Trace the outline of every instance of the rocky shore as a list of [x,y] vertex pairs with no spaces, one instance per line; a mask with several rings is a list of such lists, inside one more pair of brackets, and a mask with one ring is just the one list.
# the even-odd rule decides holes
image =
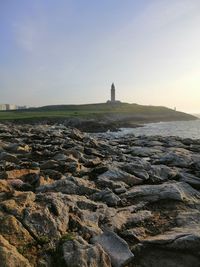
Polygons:
[[176,137],[139,137],[129,136],[118,138],[102,138],[89,135],[62,125],[11,125],[0,124],[0,267],[28,267],[32,266],[45,267],[63,266],[70,267],[121,267],[125,266],[142,267],[200,267],[200,140],[183,139]]

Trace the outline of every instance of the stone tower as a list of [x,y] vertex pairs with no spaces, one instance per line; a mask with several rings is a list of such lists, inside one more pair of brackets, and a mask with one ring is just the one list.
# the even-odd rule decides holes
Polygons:
[[115,87],[114,83],[112,83],[111,88],[111,102],[115,102]]

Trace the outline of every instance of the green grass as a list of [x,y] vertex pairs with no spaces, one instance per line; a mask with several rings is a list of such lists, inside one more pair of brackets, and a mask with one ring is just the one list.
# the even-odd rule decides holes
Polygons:
[[186,114],[174,111],[165,107],[153,106],[146,106],[134,104],[121,103],[119,104],[109,104],[103,103],[101,104],[75,105],[63,105],[47,106],[39,108],[33,108],[25,110],[7,111],[0,111],[0,121],[21,120],[31,120],[54,119],[62,119],[74,117],[83,118],[102,118],[105,116],[117,114],[125,115],[142,116],[152,117],[153,116],[191,116]]
[[74,240],[76,236],[74,232],[69,232],[65,234],[61,237],[60,242],[63,243],[69,241],[73,241]]

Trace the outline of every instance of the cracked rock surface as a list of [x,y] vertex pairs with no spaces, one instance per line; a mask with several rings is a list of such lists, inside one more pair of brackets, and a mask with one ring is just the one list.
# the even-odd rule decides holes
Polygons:
[[200,140],[183,139],[176,137],[136,137],[132,135],[121,137],[114,137],[86,134],[76,129],[68,128],[62,125],[18,125],[0,124],[0,266],[7,267],[19,267],[23,266],[44,267],[64,266],[69,267],[121,267],[125,266],[134,267],[200,267]]

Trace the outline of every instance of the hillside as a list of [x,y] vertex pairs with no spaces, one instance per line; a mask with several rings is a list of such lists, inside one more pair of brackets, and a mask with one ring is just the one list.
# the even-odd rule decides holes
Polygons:
[[[77,105],[59,105],[47,106],[36,108],[30,108],[26,110],[6,111],[0,111],[0,121],[9,121],[20,122],[24,121],[33,122],[41,121],[50,122],[65,122],[65,123],[79,128],[83,130],[87,130],[87,128],[98,128],[99,123],[104,125],[109,124],[108,128],[114,126],[114,128],[121,127],[131,127],[137,124],[160,121],[191,120],[197,119],[196,117],[182,112],[178,112],[168,108],[160,106],[147,106],[135,104],[122,103],[112,104],[102,103],[97,104]],[[86,124],[86,129],[82,126]]]

